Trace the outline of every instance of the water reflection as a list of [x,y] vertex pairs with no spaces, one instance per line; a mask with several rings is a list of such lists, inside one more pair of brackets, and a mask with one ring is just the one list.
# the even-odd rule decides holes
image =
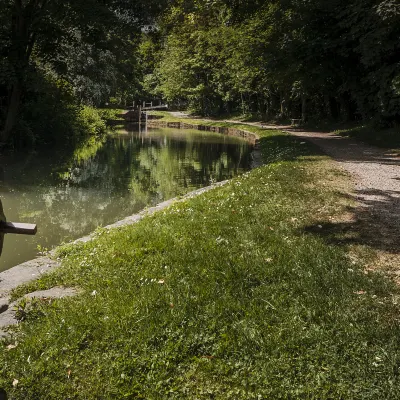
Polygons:
[[1,157],[0,192],[7,220],[35,223],[39,226],[36,237],[6,235],[3,252],[0,262],[0,271],[34,257],[37,253],[37,246],[51,248],[58,244],[87,234],[97,227],[109,224],[146,207],[217,181],[227,179],[250,168],[252,146],[243,140],[223,135],[196,131],[165,129],[153,129],[146,132],[124,131],[110,136],[103,141],[90,141],[74,149],[37,154],[22,155],[15,154]]

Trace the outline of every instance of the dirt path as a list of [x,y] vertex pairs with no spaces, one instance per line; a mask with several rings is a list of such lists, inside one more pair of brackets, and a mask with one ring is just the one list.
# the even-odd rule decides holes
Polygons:
[[357,241],[361,244],[367,244],[375,249],[380,250],[384,268],[392,270],[394,274],[399,275],[400,247],[400,157],[389,150],[367,145],[349,138],[343,137],[330,133],[310,132],[293,129],[284,129],[292,134],[302,139],[308,140],[316,145],[340,164],[340,166],[350,173],[354,179],[355,187],[354,195],[359,205],[351,210],[354,214],[354,223],[348,226],[344,225],[341,229],[352,229],[358,234]]
[[[352,218],[346,221],[346,216],[342,221],[334,223],[326,227],[329,235],[335,235],[339,238],[344,234],[350,238],[347,242],[362,245],[367,245],[378,251],[378,260],[372,260],[370,267],[383,269],[392,274],[400,284],[400,156],[391,150],[370,146],[350,138],[328,133],[306,131],[289,126],[261,125],[264,129],[278,129],[289,133],[301,139],[309,141],[319,147],[325,153],[331,157],[345,170],[351,174],[354,184],[354,192],[350,194],[356,201],[356,206],[348,211]],[[260,126],[260,122],[253,125]],[[343,239],[338,239],[341,244]]]

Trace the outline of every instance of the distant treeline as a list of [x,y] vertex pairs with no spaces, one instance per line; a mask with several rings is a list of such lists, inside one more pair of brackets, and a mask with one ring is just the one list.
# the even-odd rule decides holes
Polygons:
[[139,99],[164,98],[168,103],[187,108],[203,115],[242,114],[255,113],[265,119],[301,118],[305,120],[374,121],[381,127],[391,127],[400,124],[400,0],[161,0],[132,1],[120,0],[1,0],[0,5],[0,143],[32,142],[47,143],[63,138],[70,138],[87,130],[86,117],[97,118],[85,106],[101,106],[107,103],[128,104]]
[[204,115],[238,112],[256,112],[267,119],[280,118],[298,118],[318,120],[374,120],[383,128],[400,122],[400,2],[395,0],[182,0],[173,2],[160,21],[158,33],[149,35],[142,48],[147,54],[148,70],[143,82],[148,91],[163,96],[170,103],[187,105],[193,110]]

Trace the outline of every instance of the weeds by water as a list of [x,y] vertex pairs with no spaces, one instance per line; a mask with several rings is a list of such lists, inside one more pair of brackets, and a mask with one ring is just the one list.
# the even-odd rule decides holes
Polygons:
[[13,339],[5,342],[0,355],[0,387],[4,387],[13,399],[245,399],[310,398],[321,399],[398,398],[400,366],[399,291],[390,280],[379,274],[363,270],[363,260],[350,257],[346,246],[331,243],[308,228],[322,229],[321,221],[331,221],[349,205],[340,192],[338,182],[348,179],[333,172],[330,164],[310,147],[278,132],[266,132],[248,127],[264,136],[261,144],[267,165],[234,179],[227,185],[148,217],[133,226],[112,230],[99,230],[94,241],[60,249],[63,267],[34,284],[19,289],[18,294],[34,289],[60,285],[81,287],[83,293],[75,298],[36,304],[35,312],[27,312]]

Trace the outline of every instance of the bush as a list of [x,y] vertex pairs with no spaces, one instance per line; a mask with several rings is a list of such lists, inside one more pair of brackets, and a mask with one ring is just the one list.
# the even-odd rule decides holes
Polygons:
[[99,112],[95,109],[91,107],[87,106],[83,106],[79,111],[77,123],[77,127],[81,135],[96,135],[98,136],[104,134],[106,131],[106,125]]
[[20,113],[14,132],[12,139],[14,147],[22,147],[45,144],[50,145],[61,144],[92,135],[100,135],[106,133],[106,125],[97,111],[90,107],[80,105],[75,98],[71,87],[69,83],[62,79],[58,79],[36,72],[32,76]]

